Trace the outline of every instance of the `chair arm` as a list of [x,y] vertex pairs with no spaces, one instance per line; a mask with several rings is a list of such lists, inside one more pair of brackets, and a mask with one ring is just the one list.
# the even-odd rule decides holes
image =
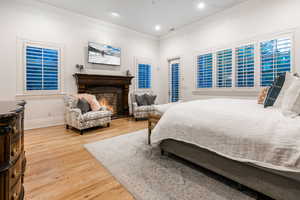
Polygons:
[[135,112],[138,106],[139,105],[135,102],[132,103],[133,107],[133,112]]
[[70,108],[69,111],[69,113],[73,119],[81,120],[83,117],[82,118],[82,113],[80,109],[76,108]]

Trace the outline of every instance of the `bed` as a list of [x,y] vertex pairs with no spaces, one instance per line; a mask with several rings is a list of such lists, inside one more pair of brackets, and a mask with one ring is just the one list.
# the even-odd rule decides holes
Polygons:
[[163,152],[171,153],[217,173],[264,194],[278,200],[299,200],[300,194],[300,117],[289,118],[282,115],[280,111],[274,108],[265,108],[252,100],[224,99],[213,99],[188,102],[179,104],[168,109],[164,114],[152,133],[152,143],[159,144]]

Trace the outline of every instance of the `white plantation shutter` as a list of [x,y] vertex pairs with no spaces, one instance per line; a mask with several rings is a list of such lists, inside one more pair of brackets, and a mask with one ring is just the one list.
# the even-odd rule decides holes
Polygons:
[[286,72],[291,71],[291,50],[292,43],[291,39],[287,38],[282,38],[280,39],[276,39],[263,42],[260,43],[260,50],[261,56],[260,60],[261,64],[261,86],[267,86],[271,85],[278,75],[279,75]]
[[232,87],[232,49],[228,49],[226,50],[218,51],[217,54],[217,84],[216,82],[217,87],[221,88],[225,88]]
[[138,64],[138,70],[137,68],[138,74],[138,88],[141,89],[150,89],[151,87],[151,77],[152,77],[151,73],[152,69],[151,71],[151,65],[149,64]]
[[197,57],[197,88],[212,88],[213,86],[213,55],[214,54],[211,53],[207,54],[201,55]]
[[59,65],[60,59],[59,50],[55,49],[38,47],[31,45],[26,47],[26,54],[25,52],[26,60],[26,76],[25,74],[26,79],[25,84],[26,82],[26,91],[52,91],[59,90]]
[[236,48],[235,52],[236,54],[235,59],[236,57],[236,87],[254,87],[255,79],[255,69],[254,50],[254,45],[252,44],[250,45],[243,46]]
[[170,61],[169,62],[169,101],[172,102],[176,102],[180,100],[181,98],[181,78],[182,80],[181,73],[181,69],[180,60],[178,59],[174,59]]

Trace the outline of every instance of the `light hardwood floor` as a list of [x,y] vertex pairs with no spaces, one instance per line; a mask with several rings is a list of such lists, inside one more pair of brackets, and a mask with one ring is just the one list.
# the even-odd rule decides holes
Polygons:
[[78,200],[82,199],[113,200],[132,200],[133,198],[127,190],[115,180],[105,168],[84,149],[83,144],[85,144],[136,131],[147,127],[147,121],[142,121],[136,122],[131,119],[126,118],[122,119],[113,120],[109,128],[96,129],[88,132],[81,136],[72,130],[66,130],[64,126],[60,126],[31,130],[25,132],[25,146],[27,161],[27,169],[25,179],[26,200]]

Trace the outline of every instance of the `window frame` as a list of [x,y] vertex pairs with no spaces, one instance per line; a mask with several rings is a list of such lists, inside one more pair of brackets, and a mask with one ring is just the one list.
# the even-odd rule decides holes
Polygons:
[[[55,95],[59,95],[63,94],[63,86],[64,81],[62,77],[63,71],[63,49],[62,45],[46,43],[47,42],[37,42],[25,40],[23,41],[22,56],[22,69],[23,67],[22,74],[23,79],[22,83],[23,87],[22,88],[23,95],[28,96],[37,96],[42,95],[40,96]],[[27,83],[26,79],[27,75],[27,71],[26,67],[27,65],[27,61],[26,50],[28,46],[40,48],[44,48],[56,50],[58,51],[58,89],[56,90],[27,90]]]
[[[289,31],[273,34],[269,34],[262,37],[257,37],[253,39],[248,39],[247,41],[237,42],[230,45],[225,45],[221,47],[216,48],[212,48],[201,52],[201,51],[194,54],[194,68],[193,66],[194,72],[194,90],[195,94],[199,94],[196,92],[201,92],[201,94],[205,94],[205,93],[209,94],[211,92],[239,92],[243,93],[252,92],[256,92],[261,90],[261,76],[260,70],[261,68],[261,64],[260,60],[261,56],[260,47],[260,43],[265,41],[283,38],[287,38],[291,39],[291,72],[295,74],[295,56],[294,58],[295,50],[295,42],[294,35],[295,35],[294,31]],[[254,87],[236,87],[236,72],[237,68],[236,61],[236,53],[235,49],[242,46],[250,45],[254,45]],[[226,88],[218,88],[216,83],[217,79],[217,52],[227,49],[232,49],[232,87]],[[197,88],[197,69],[198,68],[197,61],[198,56],[202,55],[212,53],[213,55],[213,88]]]

